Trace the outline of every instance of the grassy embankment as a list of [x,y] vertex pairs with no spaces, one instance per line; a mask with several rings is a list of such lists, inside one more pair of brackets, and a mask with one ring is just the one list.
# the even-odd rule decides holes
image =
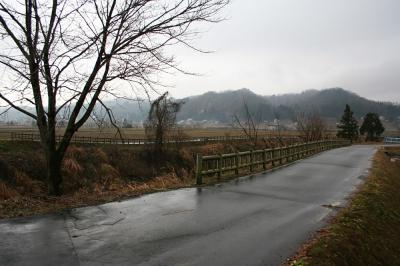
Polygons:
[[[241,141],[198,145],[169,145],[166,154],[156,162],[149,154],[145,146],[129,145],[72,145],[69,149],[63,162],[62,171],[64,179],[63,185],[64,195],[60,197],[52,197],[47,194],[47,188],[45,176],[46,170],[46,164],[44,154],[39,143],[35,142],[20,142],[0,141],[0,218],[22,216],[47,213],[75,207],[97,204],[141,195],[147,193],[191,186],[195,184],[194,172],[195,156],[198,152],[205,155],[211,154],[226,153],[253,149],[252,144]],[[205,179],[205,184],[213,184],[224,180],[211,177]],[[260,143],[258,148],[266,148],[266,143]]]
[[384,265],[400,265],[400,160],[391,160],[384,151],[396,152],[400,153],[400,148],[393,147],[379,150],[375,156],[372,170],[364,185],[354,195],[348,206],[340,211],[328,227],[320,231],[315,238],[305,245],[296,256],[296,261],[291,265],[322,265],[326,266],[333,265],[349,266]]

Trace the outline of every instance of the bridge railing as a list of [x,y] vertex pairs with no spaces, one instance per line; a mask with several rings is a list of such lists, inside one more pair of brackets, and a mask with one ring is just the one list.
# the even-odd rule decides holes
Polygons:
[[227,154],[223,154],[204,156],[197,154],[196,163],[196,181],[197,185],[203,184],[203,177],[208,176],[216,176],[220,178],[225,175],[238,175],[244,170],[245,173],[252,173],[256,171],[263,171],[304,158],[323,151],[340,147],[347,146],[351,144],[349,140],[336,139],[338,140],[325,140],[291,145],[289,146],[272,149],[254,150]]
[[400,137],[386,137],[388,136],[384,137],[384,143],[387,144],[400,144]]

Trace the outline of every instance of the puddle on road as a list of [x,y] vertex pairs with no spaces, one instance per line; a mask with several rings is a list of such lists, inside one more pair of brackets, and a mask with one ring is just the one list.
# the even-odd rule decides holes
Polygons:
[[336,210],[342,208],[343,208],[342,203],[338,201],[328,204],[326,204],[320,205],[323,207]]

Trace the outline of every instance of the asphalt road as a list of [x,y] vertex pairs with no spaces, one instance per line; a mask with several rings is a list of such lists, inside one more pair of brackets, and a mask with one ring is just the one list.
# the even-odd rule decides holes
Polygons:
[[256,265],[279,265],[299,247],[314,232],[325,225],[328,217],[335,211],[327,205],[342,205],[349,195],[362,180],[370,166],[375,147],[371,146],[352,146],[329,151],[268,173],[249,177],[212,187],[183,189],[147,195],[139,198],[97,206],[76,209],[67,214],[5,220],[0,220],[0,265]]

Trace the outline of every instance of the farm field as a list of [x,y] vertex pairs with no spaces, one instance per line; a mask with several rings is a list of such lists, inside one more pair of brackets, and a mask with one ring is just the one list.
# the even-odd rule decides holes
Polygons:
[[[238,128],[182,128],[179,133],[182,137],[204,137],[243,136],[242,130]],[[119,136],[115,128],[105,128],[101,129],[95,128],[82,128],[74,135],[77,137],[108,138],[115,139],[119,139]],[[36,134],[40,134],[36,128],[19,126],[10,126],[4,127],[0,127],[0,140],[7,140],[11,139],[11,133]],[[143,128],[121,128],[120,130],[124,139],[145,139],[145,132]],[[259,130],[259,136],[268,136],[272,137],[278,135],[278,131],[268,130]],[[280,131],[281,136],[298,136],[300,132],[293,130],[289,131]],[[384,132],[384,136],[400,136],[400,131],[388,131]],[[57,128],[57,135],[62,135],[64,131],[64,128]],[[331,130],[326,132],[329,135],[336,136],[336,130]]]
[[[172,135],[177,135],[183,138],[210,137],[226,137],[245,136],[240,128],[184,128],[179,131],[175,131]],[[101,129],[95,128],[81,128],[74,136],[77,138],[97,138],[120,139],[117,130],[114,128],[105,128]],[[8,140],[12,139],[12,133],[17,133],[39,135],[37,128],[17,126],[9,126],[7,127],[0,127],[0,140]],[[144,128],[121,128],[120,131],[122,135],[123,139],[146,139]],[[272,137],[278,136],[278,131],[270,130],[260,130],[258,135]],[[300,136],[300,131],[290,130],[292,131],[281,131],[279,135],[288,137],[293,136]],[[400,136],[400,131],[387,131],[383,134],[386,136]],[[62,135],[65,129],[63,128],[57,128],[57,135]],[[332,136],[336,136],[336,131],[330,130],[325,134]]]
[[[204,137],[227,136],[242,136],[243,132],[239,129],[229,128],[184,128],[181,132],[184,136],[191,137]],[[106,128],[102,129],[94,128],[81,128],[76,134],[77,137],[88,137],[111,138],[119,138],[117,130],[114,128]],[[38,134],[38,130],[34,128],[30,127],[0,127],[0,139],[7,139],[11,138],[11,133]],[[145,133],[144,129],[140,128],[120,128],[123,138],[145,138]],[[279,134],[275,131],[260,130],[260,135],[270,135],[274,136]],[[296,131],[281,131],[281,135],[290,136],[297,136],[299,133]],[[64,128],[58,128],[57,131],[57,135],[62,135],[64,131]]]

